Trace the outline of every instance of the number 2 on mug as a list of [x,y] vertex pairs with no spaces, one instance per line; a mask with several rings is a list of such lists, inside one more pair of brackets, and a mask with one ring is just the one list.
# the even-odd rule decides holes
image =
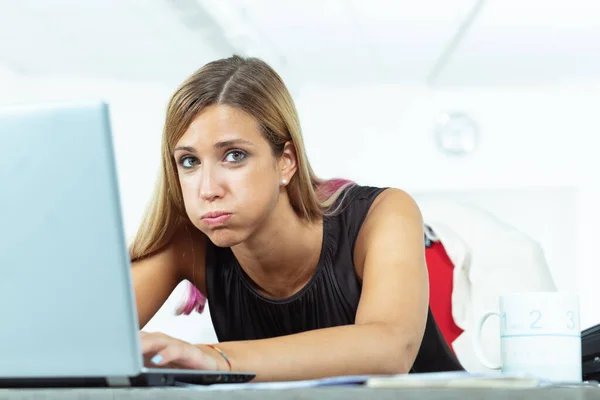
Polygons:
[[530,326],[531,329],[540,329],[543,327],[542,326],[538,324],[542,317],[542,313],[538,310],[534,310],[530,312],[530,316],[533,317],[533,321]]

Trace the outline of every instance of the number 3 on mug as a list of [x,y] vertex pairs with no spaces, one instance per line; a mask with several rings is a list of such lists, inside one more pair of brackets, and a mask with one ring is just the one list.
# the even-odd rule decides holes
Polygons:
[[575,321],[575,315],[573,311],[569,311],[566,313],[568,320],[567,325],[567,329],[575,329],[576,324]]

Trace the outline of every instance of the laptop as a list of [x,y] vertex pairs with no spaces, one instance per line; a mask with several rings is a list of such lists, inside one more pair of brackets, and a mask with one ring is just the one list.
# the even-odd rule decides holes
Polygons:
[[581,335],[582,345],[582,372],[584,381],[600,381],[600,324],[597,324],[582,331]]
[[[123,225],[108,105],[102,102],[82,104],[63,104],[25,105],[0,108],[0,387],[131,386],[166,386],[181,383],[203,384],[245,382],[254,379],[255,373],[230,373],[192,370],[150,369],[144,367],[139,338],[139,329],[128,252]],[[145,155],[132,154],[133,162],[139,163],[139,173],[155,173],[144,168]]]

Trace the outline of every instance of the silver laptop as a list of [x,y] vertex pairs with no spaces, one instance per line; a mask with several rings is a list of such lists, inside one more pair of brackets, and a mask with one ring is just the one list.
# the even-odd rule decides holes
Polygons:
[[[179,382],[205,384],[224,382],[246,382],[254,377],[254,373],[229,373],[189,370],[147,369],[143,365],[138,333],[139,329],[128,254],[123,226],[108,107],[105,103],[53,104],[37,106],[16,106],[0,108],[0,386],[158,386],[175,385]],[[144,160],[140,157],[140,173],[154,173],[144,170]]]

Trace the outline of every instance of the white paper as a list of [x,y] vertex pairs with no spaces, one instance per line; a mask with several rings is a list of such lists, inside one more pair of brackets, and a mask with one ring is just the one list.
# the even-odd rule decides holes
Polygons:
[[342,376],[310,380],[271,382],[258,382],[203,385],[198,385],[179,383],[177,386],[195,390],[219,391],[242,390],[272,390],[295,389],[329,386],[340,386],[363,385],[372,388],[399,388],[422,387],[485,387],[506,388],[511,387],[515,388],[549,386],[598,386],[597,382],[587,382],[576,384],[547,382],[525,374],[499,374],[471,373],[464,371],[392,375],[372,375]]
[[343,376],[319,379],[309,380],[270,382],[258,382],[222,384],[204,385],[185,384],[185,382],[177,385],[181,387],[192,388],[198,390],[246,390],[250,389],[255,390],[273,390],[306,388],[322,386],[349,385],[364,384],[371,376],[363,375],[365,376]]

